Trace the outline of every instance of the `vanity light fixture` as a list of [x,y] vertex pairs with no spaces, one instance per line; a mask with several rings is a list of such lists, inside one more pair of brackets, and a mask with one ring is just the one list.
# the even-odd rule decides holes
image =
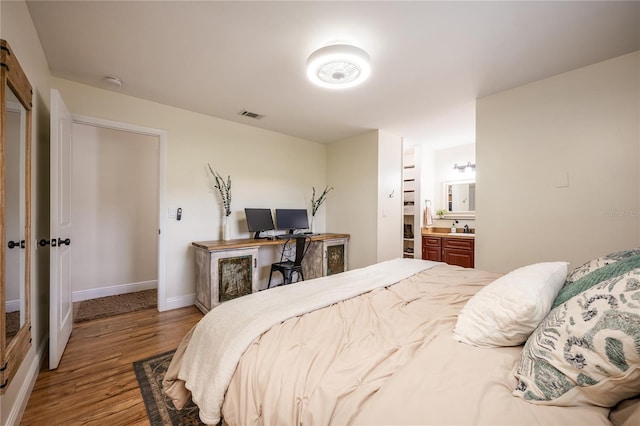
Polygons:
[[322,87],[336,89],[341,89],[355,86],[366,80],[370,74],[370,59],[368,54],[363,50],[357,47],[346,44],[334,44],[319,49],[312,53],[308,59],[307,64],[307,76],[313,83]]
[[469,162],[465,165],[460,165],[455,164],[453,170],[457,170],[461,173],[470,172],[475,172],[476,164],[471,164],[473,163]]

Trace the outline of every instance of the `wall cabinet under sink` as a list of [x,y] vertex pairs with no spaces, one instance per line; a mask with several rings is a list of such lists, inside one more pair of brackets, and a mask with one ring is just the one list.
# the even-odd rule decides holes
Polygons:
[[474,245],[475,241],[472,237],[466,238],[456,237],[436,236],[431,235],[422,237],[422,259],[435,261],[444,262],[450,265],[455,265],[470,268],[474,268]]

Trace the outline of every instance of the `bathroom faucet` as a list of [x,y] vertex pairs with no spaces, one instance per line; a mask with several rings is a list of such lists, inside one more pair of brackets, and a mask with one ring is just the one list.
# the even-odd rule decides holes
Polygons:
[[463,233],[470,233],[470,229],[468,225],[465,225],[463,231]]

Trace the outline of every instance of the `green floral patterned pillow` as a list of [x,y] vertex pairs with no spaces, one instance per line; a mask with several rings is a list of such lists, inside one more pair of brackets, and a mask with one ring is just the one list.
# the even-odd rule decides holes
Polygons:
[[570,406],[589,404],[606,407],[612,407],[622,400],[640,394],[640,269],[635,269],[622,275],[605,281],[577,295],[551,311],[529,338],[524,347],[519,361],[514,371],[518,384],[513,394],[532,403],[549,405]]
[[601,267],[584,276],[576,281],[564,285],[560,290],[553,303],[551,309],[555,308],[565,302],[590,288],[603,282],[603,281],[612,279],[616,277],[621,276],[628,272],[636,269],[640,269],[640,255],[627,257]]
[[629,257],[640,255],[640,248],[625,250],[612,253],[596,258],[572,270],[567,277],[565,286],[584,277],[594,271],[610,264]]

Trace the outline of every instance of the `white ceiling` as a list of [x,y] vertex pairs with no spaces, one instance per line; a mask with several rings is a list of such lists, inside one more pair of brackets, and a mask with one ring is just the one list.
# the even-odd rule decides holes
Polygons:
[[[527,83],[640,49],[640,2],[382,2],[327,2],[101,1],[27,1],[53,75],[121,93],[324,143],[355,135],[371,129],[381,129],[405,138],[408,143],[427,142],[437,147],[475,142],[475,99]],[[305,77],[305,61],[314,50],[332,42],[350,42],[368,51],[372,61],[372,75],[363,85],[342,91],[332,91],[312,85]],[[116,75],[124,81],[122,88],[110,88],[103,80],[106,75]],[[237,115],[242,109],[265,115],[257,121]]]

